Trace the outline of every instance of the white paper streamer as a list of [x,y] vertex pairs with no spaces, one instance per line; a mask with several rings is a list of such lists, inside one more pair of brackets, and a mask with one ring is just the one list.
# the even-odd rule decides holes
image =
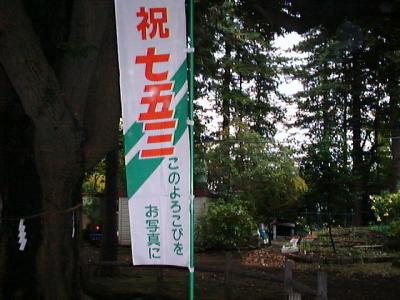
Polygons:
[[27,227],[24,224],[24,219],[20,219],[18,233],[19,241],[18,241],[20,245],[19,249],[20,251],[24,251],[27,241],[25,228]]
[[76,237],[75,236],[75,212],[73,212],[72,217],[72,238]]

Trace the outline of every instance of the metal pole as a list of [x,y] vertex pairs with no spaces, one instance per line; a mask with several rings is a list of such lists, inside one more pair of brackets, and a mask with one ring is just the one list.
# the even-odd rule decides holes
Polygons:
[[194,187],[193,183],[194,165],[194,145],[193,138],[194,130],[193,117],[194,115],[193,110],[194,88],[194,20],[194,7],[193,0],[189,0],[189,46],[190,50],[188,55],[189,61],[189,117],[192,122],[191,126],[189,126],[190,144],[190,246],[189,269],[189,299],[192,300],[194,299]]

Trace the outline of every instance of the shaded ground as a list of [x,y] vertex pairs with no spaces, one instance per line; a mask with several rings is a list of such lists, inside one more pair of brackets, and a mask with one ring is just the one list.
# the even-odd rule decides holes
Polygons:
[[[226,254],[222,252],[214,253],[200,253],[196,255],[196,280],[195,299],[202,299],[247,299],[284,299],[283,284],[283,277],[285,257],[280,254],[281,243],[275,242],[272,246],[264,249],[236,252],[232,254],[232,267],[236,270],[245,271],[252,275],[251,277],[240,275],[230,274],[230,284],[225,286],[226,266]],[[322,270],[328,273],[328,299],[400,299],[400,269],[394,268],[391,263],[339,265],[321,265],[296,263],[293,279],[316,290],[316,279],[318,270]],[[187,299],[187,270],[175,268],[143,267],[120,267],[118,276],[102,278],[98,276],[98,267],[91,266],[90,271],[91,275],[86,276],[87,289],[94,299]],[[130,248],[120,248],[120,260],[129,264],[130,258]],[[90,248],[90,257],[95,261],[96,249]],[[303,292],[302,299],[313,299],[316,297]]]

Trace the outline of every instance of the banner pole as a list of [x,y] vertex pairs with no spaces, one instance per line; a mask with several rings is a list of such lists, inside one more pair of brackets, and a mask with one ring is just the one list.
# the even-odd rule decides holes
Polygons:
[[194,177],[194,141],[193,143],[194,135],[194,125],[193,120],[194,114],[193,110],[194,90],[194,5],[193,0],[189,0],[189,46],[190,50],[188,54],[189,58],[189,117],[192,122],[191,126],[189,126],[190,146],[190,246],[189,269],[189,299],[192,300],[194,299],[194,233],[194,183],[193,185]]

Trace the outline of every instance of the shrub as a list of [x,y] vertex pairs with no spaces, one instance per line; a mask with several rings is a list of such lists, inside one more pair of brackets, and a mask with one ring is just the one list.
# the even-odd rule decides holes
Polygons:
[[400,220],[400,192],[392,193],[386,191],[379,195],[374,195],[370,196],[371,204],[372,204],[371,208],[373,211],[378,222],[383,222],[387,221]]
[[386,191],[379,196],[375,195],[370,197],[372,204],[371,208],[375,215],[378,222],[381,223],[386,224],[386,226],[382,226],[385,232],[390,239],[388,244],[391,248],[400,249],[400,191],[395,193],[390,193]]
[[206,212],[200,217],[196,230],[196,241],[197,247],[204,249],[233,249],[248,243],[252,236],[252,234],[256,227],[255,223],[245,206],[240,200],[235,199],[231,202],[227,202],[220,200],[210,203]]

